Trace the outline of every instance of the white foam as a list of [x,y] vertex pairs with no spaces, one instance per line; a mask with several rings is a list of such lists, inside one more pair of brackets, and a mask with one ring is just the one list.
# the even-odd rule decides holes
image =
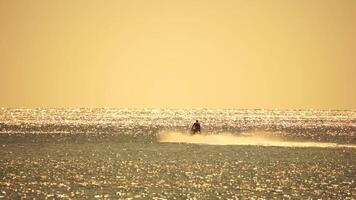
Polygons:
[[171,143],[185,143],[196,144],[219,145],[251,145],[268,146],[291,147],[310,147],[333,148],[338,148],[342,147],[347,148],[356,148],[356,145],[340,144],[335,143],[313,142],[303,141],[305,142],[297,141],[289,141],[284,139],[280,137],[274,136],[270,133],[266,132],[257,132],[245,134],[238,135],[234,135],[230,133],[210,134],[200,134],[192,135],[180,132],[168,132],[164,131],[160,132],[158,138],[160,142]]

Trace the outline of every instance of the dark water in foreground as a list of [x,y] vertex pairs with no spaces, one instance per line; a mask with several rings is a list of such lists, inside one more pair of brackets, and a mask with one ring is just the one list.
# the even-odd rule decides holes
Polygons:
[[[7,199],[147,199],[325,199],[356,199],[356,149],[339,146],[333,148],[321,147],[288,147],[249,145],[209,145],[199,144],[161,143],[156,139],[160,131],[167,130],[178,132],[185,132],[196,118],[202,122],[204,132],[213,135],[202,138],[211,140],[227,132],[231,135],[236,135],[257,130],[263,133],[267,133],[293,141],[326,142],[352,145],[356,144],[356,111],[328,111],[306,110],[275,111],[267,110],[198,110],[114,109],[0,109],[0,198]],[[189,136],[183,140],[192,140]]]

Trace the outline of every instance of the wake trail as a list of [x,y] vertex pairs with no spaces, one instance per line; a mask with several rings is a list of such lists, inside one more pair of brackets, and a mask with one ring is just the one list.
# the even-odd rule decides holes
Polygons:
[[196,144],[219,145],[247,145],[266,146],[289,147],[308,147],[331,148],[356,148],[356,145],[348,144],[342,144],[322,142],[296,141],[289,141],[277,136],[273,136],[267,132],[259,132],[249,133],[241,136],[239,135],[234,135],[231,133],[209,134],[200,134],[192,135],[180,132],[166,132],[164,131],[159,133],[158,138],[159,142],[168,143],[183,143]]

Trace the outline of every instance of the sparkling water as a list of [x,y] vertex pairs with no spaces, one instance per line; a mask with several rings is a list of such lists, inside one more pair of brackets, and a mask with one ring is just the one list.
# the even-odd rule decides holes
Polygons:
[[199,120],[202,125],[203,132],[209,134],[217,134],[223,132],[227,132],[237,134],[244,132],[257,131],[267,131],[275,134],[293,138],[299,138],[318,141],[330,141],[344,143],[356,143],[356,110],[276,110],[254,109],[114,109],[110,108],[90,109],[85,108],[67,109],[58,108],[54,109],[49,108],[43,109],[14,109],[2,108],[0,111],[0,133],[15,134],[49,134],[54,135],[59,133],[64,134],[79,134],[109,136],[129,135],[137,137],[144,136],[155,136],[160,130],[171,130],[188,131],[195,120]]

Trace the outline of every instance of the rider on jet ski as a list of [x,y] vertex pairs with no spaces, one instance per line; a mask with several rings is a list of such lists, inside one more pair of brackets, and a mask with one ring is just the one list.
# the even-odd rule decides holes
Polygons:
[[200,124],[198,120],[196,120],[196,121],[193,125],[191,129],[192,134],[196,134],[198,131],[200,133],[201,132],[201,128]]

